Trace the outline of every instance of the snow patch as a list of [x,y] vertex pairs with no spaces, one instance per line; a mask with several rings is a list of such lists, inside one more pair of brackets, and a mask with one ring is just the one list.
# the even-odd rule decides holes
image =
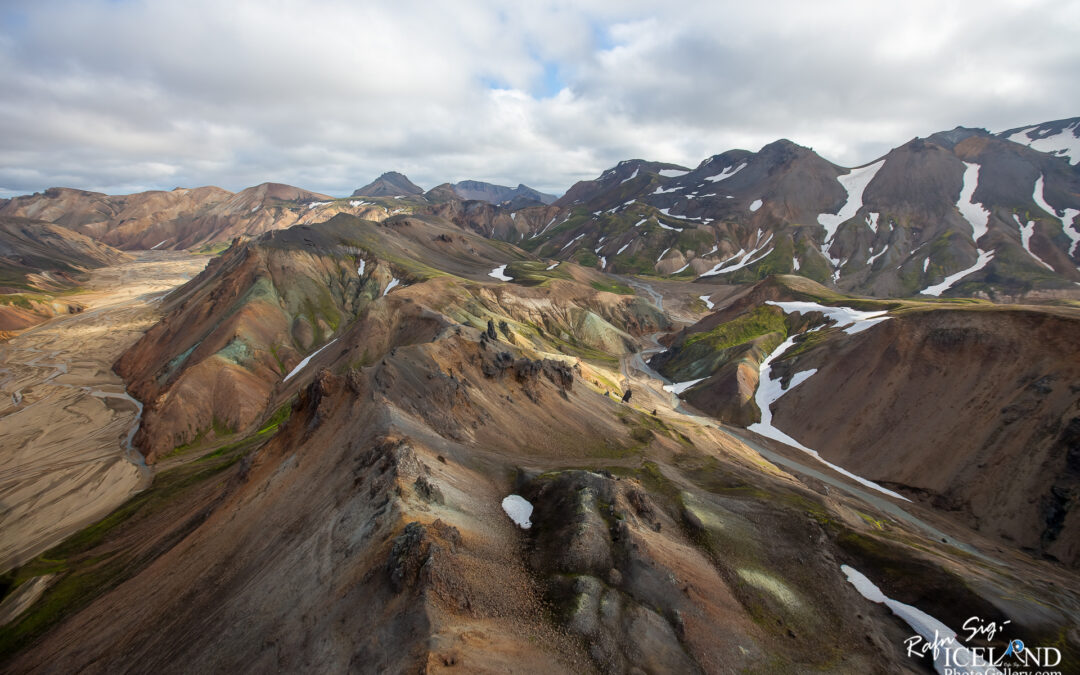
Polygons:
[[516,525],[523,529],[529,529],[532,524],[530,518],[534,508],[532,504],[522,497],[515,494],[511,494],[503,499],[501,504],[504,511]]
[[634,227],[638,227],[644,223],[649,219],[647,218],[643,218],[637,222],[634,226]]
[[1073,256],[1080,242],[1080,229],[1071,226],[1075,218],[1080,212],[1075,209],[1067,208],[1063,209],[1063,215],[1059,216],[1057,210],[1055,209],[1046,202],[1044,192],[1045,189],[1044,178],[1041,174],[1035,184],[1033,195],[1033,199],[1038,206],[1061,221],[1064,234],[1069,237],[1072,243],[1069,249],[1069,255]]
[[668,384],[663,386],[664,390],[674,394],[679,395],[695,385],[707,379],[707,377],[684,382]]
[[870,256],[867,261],[866,265],[868,267],[872,266],[875,260],[883,255],[888,251],[889,246],[887,243],[886,246],[879,252]]
[[698,297],[706,304],[708,310],[714,309],[715,304],[709,299],[711,295],[703,295]]
[[628,243],[623,245],[623,246],[619,248],[616,254],[617,255],[621,254],[630,244],[631,243]]
[[1014,213],[1014,218],[1019,228],[1023,248],[1036,260],[1045,267],[1053,271],[1053,267],[1037,256],[1030,248],[1030,240],[1034,233],[1035,221],[1029,221],[1025,226],[1018,215]]
[[735,167],[729,167],[724,169],[720,174],[707,177],[704,180],[716,183],[727,179],[733,176],[746,167],[749,164],[745,162]]
[[971,267],[948,276],[940,283],[929,287],[921,291],[919,294],[935,296],[940,296],[941,294],[963,278],[981,269],[994,258],[994,252],[979,250],[977,261]]
[[818,215],[818,221],[826,230],[825,244],[829,245],[840,225],[854,216],[863,205],[863,193],[869,183],[884,164],[884,159],[861,168],[852,169],[849,173],[836,178],[847,194],[847,199],[836,214],[822,214]]
[[1029,135],[1036,127],[1028,127],[1009,136],[1008,140],[1028,146],[1035,150],[1062,157],[1068,160],[1071,165],[1080,165],[1080,138],[1075,134],[1080,133],[1080,122],[1076,122],[1057,133],[1040,138],[1032,139]]
[[687,170],[669,169],[663,169],[657,172],[659,175],[666,178],[670,178],[682,176],[687,174],[690,172]]
[[555,268],[561,263],[557,262],[547,267],[546,270],[547,271],[553,270]]
[[[821,458],[817,452],[805,446],[772,425],[771,404],[792,388],[784,389],[780,380],[771,379],[771,364],[773,360],[784,353],[794,344],[796,336],[791,336],[775,350],[761,363],[758,388],[755,394],[755,400],[761,412],[761,421],[748,427],[748,430],[804,451],[831,468],[865,486],[893,497],[906,501],[910,500],[873,482],[852,473]],[[798,380],[798,384],[805,382],[809,374]],[[817,371],[804,371],[812,374]],[[796,385],[794,377],[792,383]]]
[[316,351],[306,357],[284,377],[283,382],[286,382],[298,373],[309,363],[311,359],[336,342],[338,338],[336,338]]
[[980,169],[980,165],[972,163],[964,162],[965,168],[963,179],[963,186],[957,203],[957,207],[961,214],[971,225],[973,233],[973,241],[977,244],[978,240],[986,234],[988,221],[990,214],[982,205],[974,202],[974,193],[977,189]]
[[[763,254],[753,257],[766,247],[774,236],[771,232],[764,242],[760,242],[754,249],[747,253],[742,249],[732,257],[716,265],[711,269],[701,275],[703,277],[729,273],[756,263],[771,253],[773,249],[769,249]],[[725,268],[726,264],[739,257],[740,255],[744,256],[731,267]],[[757,236],[760,241],[761,230],[759,228]]]
[[662,187],[658,187],[651,195],[660,195],[675,192],[682,188],[679,186],[676,186],[666,189]]
[[639,168],[635,168],[634,172],[627,178],[622,180],[620,184],[623,183],[627,182],[633,179],[637,176],[639,172]]
[[1002,675],[1001,670],[989,665],[962,666],[957,664],[985,663],[985,658],[978,657],[957,638],[957,633],[937,619],[913,606],[905,604],[887,597],[881,590],[862,573],[847,565],[840,566],[848,581],[863,597],[876,604],[883,604],[904,621],[930,644],[939,645],[934,663],[935,671],[942,674],[948,673],[956,675]]
[[766,301],[767,304],[779,307],[786,313],[799,313],[820,312],[824,314],[827,319],[834,322],[848,334],[855,334],[863,331],[878,323],[888,320],[887,310],[869,312],[841,306],[835,307],[822,305],[814,302],[794,301],[784,302]]
[[799,271],[800,269],[800,263],[797,257],[793,257],[792,264],[793,262],[793,267],[794,271]]
[[512,281],[513,278],[505,274],[506,266],[508,265],[504,264],[493,269],[488,275],[501,281]]
[[384,297],[395,287],[400,284],[400,280],[396,278],[392,278],[391,280],[384,290],[383,295]]
[[763,202],[761,199],[757,199],[750,204],[749,209],[751,212],[755,212],[763,206]]
[[579,235],[571,240],[566,244],[559,250],[564,250],[575,242],[582,238],[584,235],[584,233]]
[[876,234],[878,230],[878,222],[880,214],[876,212],[871,212],[873,213],[868,214],[866,220],[868,227]]
[[157,249],[168,241],[169,240],[162,240],[162,241],[150,248],[152,249],[149,250],[155,250]]
[[603,270],[605,269],[607,265],[607,261],[606,257],[602,256],[600,256],[600,269]]
[[376,205],[372,202],[367,202],[363,200],[349,200],[349,205],[353,207],[368,206],[373,206]]
[[674,272],[675,275],[679,274],[686,270],[690,265],[689,261],[688,263],[683,266]]
[[923,272],[925,273],[928,269],[928,267],[931,261],[929,254],[924,260],[923,263]]
[[358,276],[363,277],[365,271],[366,265],[366,261],[363,259],[361,259],[358,269]]
[[308,204],[308,210],[311,210],[320,206],[326,205],[332,202],[321,202],[315,201],[317,202],[312,202]]
[[656,263],[659,263],[666,253],[670,251],[672,247],[669,247],[663,251],[657,259]]

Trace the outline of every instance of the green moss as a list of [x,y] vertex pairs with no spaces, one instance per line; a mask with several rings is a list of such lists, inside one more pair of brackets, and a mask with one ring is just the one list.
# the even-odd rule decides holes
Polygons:
[[28,310],[33,310],[33,305],[28,296],[21,294],[7,294],[3,295],[0,295],[0,305],[6,305],[13,306]]
[[196,250],[188,251],[194,255],[218,255],[228,249],[232,245],[228,242],[220,242],[214,243],[206,244]]
[[292,406],[292,401],[290,400],[279,407],[255,433],[261,434],[273,432],[291,416]]
[[513,278],[514,282],[522,285],[531,286],[543,285],[555,279],[568,280],[572,278],[565,264],[560,264],[553,269],[548,270],[549,264],[543,261],[516,261],[507,265],[506,274]]
[[584,267],[596,267],[599,262],[598,256],[588,249],[579,249],[573,254],[572,259],[580,265]]
[[784,354],[785,360],[806,352],[827,341],[832,335],[834,331],[824,329],[802,334],[796,341],[793,347]]
[[755,338],[771,333],[777,333],[786,337],[787,333],[783,311],[778,307],[770,305],[760,305],[750,312],[742,315],[731,321],[724,323],[709,331],[692,334],[684,343],[683,348],[689,348],[696,344],[701,345],[712,351],[724,349],[745,343]]
[[[240,458],[239,453],[201,464],[183,466],[157,474],[150,488],[138,494],[100,521],[88,527],[14,571],[15,586],[44,574],[60,575],[38,601],[15,621],[0,628],[0,660],[6,659],[63,619],[71,615],[142,569],[152,561],[152,557],[127,550],[120,552],[103,550],[103,544],[122,537],[128,529],[153,517],[191,491],[218,475]],[[166,537],[163,546],[170,547],[188,532],[182,524]]]
[[617,282],[604,280],[606,281],[593,281],[590,285],[596,290],[624,295],[634,295],[633,289],[626,285]]

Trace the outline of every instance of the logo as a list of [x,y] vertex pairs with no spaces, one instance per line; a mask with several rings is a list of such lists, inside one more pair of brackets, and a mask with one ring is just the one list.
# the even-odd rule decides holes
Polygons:
[[1027,646],[1022,639],[1009,639],[1006,648],[990,645],[998,635],[1003,635],[1009,622],[983,621],[979,616],[972,616],[961,626],[965,637],[963,643],[956,634],[943,634],[935,627],[931,636],[929,629],[923,634],[916,634],[904,640],[908,657],[919,658],[932,656],[936,670],[943,675],[1059,675],[1062,656],[1058,647]]

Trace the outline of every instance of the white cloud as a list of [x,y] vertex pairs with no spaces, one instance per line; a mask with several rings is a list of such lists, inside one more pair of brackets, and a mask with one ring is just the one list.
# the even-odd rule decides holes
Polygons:
[[0,13],[0,193],[21,193],[59,184],[117,192],[139,187],[215,184],[236,190],[268,179],[334,194],[346,194],[384,170],[401,170],[426,188],[445,180],[475,178],[557,191],[631,156],[695,165],[708,155],[738,146],[754,150],[782,136],[809,146],[844,166],[865,163],[909,138],[962,124],[1000,129],[1080,114],[1080,94],[1073,84],[1080,62],[1080,4],[1044,2],[834,2],[678,3],[659,9],[645,2],[511,3],[477,0],[448,3],[401,2],[384,6],[333,0],[219,3],[208,0],[59,0],[40,2],[13,0]]

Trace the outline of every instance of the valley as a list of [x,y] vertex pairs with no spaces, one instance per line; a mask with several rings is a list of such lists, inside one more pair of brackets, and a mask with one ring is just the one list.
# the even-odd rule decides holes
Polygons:
[[55,318],[0,344],[0,523],[0,568],[6,569],[26,561],[112,511],[151,480],[141,454],[131,443],[143,405],[126,394],[124,382],[112,372],[112,362],[158,319],[156,304],[162,295],[194,276],[205,266],[207,258],[186,253],[147,252],[119,265],[96,269],[78,297],[84,309],[79,313]]

